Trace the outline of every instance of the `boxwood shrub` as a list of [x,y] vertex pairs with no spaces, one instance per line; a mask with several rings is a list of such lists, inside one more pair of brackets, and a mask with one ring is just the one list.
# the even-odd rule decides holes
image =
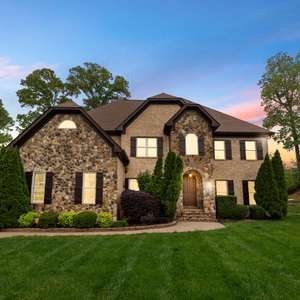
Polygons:
[[265,211],[261,206],[257,205],[251,205],[250,207],[249,205],[250,217],[252,219],[260,220],[265,219],[266,215],[265,216]]
[[128,223],[126,219],[121,219],[123,220],[118,220],[111,223],[111,227],[127,227],[128,225]]
[[98,214],[97,219],[97,225],[102,228],[107,228],[111,227],[111,225],[113,221],[112,214],[107,212],[102,212]]
[[216,208],[217,218],[224,219],[228,219],[232,218],[232,212],[236,205],[237,201],[236,197],[234,196],[229,195],[227,196],[217,196],[216,199]]
[[95,227],[97,219],[97,215],[95,212],[91,211],[84,211],[79,213],[74,216],[74,227],[81,228],[90,228]]
[[237,204],[232,210],[232,213],[231,218],[237,220],[239,220],[247,218],[249,214],[249,210],[248,206],[244,205]]
[[58,213],[56,212],[44,212],[40,215],[39,220],[38,224],[40,226],[38,227],[45,228],[56,227],[58,223]]
[[73,227],[74,225],[74,218],[76,214],[76,212],[74,211],[67,211],[59,214],[58,219],[58,223],[63,227]]
[[139,191],[135,191],[127,190],[122,193],[121,198],[121,208],[123,215],[128,221],[129,224],[148,224],[159,223],[160,216],[161,210],[161,204],[159,199],[152,195],[148,193]]
[[19,227],[26,228],[34,227],[36,219],[38,218],[39,214],[37,212],[31,211],[21,215],[18,220],[19,226]]

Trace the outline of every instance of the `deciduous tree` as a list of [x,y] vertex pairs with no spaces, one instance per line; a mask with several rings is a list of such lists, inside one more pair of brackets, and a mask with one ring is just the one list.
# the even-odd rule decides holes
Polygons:
[[10,142],[12,138],[11,133],[14,122],[12,118],[10,116],[8,112],[5,108],[1,99],[0,100],[0,147],[5,145]]

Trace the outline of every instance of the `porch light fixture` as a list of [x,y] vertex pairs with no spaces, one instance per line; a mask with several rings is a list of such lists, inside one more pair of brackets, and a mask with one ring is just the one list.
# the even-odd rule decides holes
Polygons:
[[193,175],[191,172],[189,175],[190,178],[194,176]]

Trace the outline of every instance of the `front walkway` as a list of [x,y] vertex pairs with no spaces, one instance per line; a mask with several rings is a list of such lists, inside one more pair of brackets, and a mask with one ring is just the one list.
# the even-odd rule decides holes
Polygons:
[[45,232],[39,231],[35,232],[25,231],[10,231],[12,232],[6,231],[0,232],[0,238],[12,237],[17,236],[71,236],[94,235],[114,235],[123,234],[127,235],[129,234],[152,233],[164,233],[183,232],[200,231],[204,231],[220,229],[225,228],[221,223],[213,222],[179,222],[173,226],[170,226],[162,228],[143,229],[139,230],[117,231],[95,232]]

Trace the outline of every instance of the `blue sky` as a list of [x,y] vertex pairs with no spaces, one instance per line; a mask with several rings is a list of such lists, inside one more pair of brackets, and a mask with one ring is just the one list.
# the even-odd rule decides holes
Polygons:
[[282,50],[294,56],[300,49],[300,1],[114,1],[3,1],[1,2],[0,21],[0,95],[9,111],[13,116],[22,111],[15,95],[21,78],[36,68],[47,66],[54,69],[60,77],[65,78],[69,68],[87,61],[94,62],[106,67],[115,75],[123,75],[129,81],[132,98],[142,99],[163,91],[172,94],[195,100],[205,105],[222,110],[253,122],[258,122],[263,114],[259,106],[259,94],[257,83],[264,70],[266,59]]

